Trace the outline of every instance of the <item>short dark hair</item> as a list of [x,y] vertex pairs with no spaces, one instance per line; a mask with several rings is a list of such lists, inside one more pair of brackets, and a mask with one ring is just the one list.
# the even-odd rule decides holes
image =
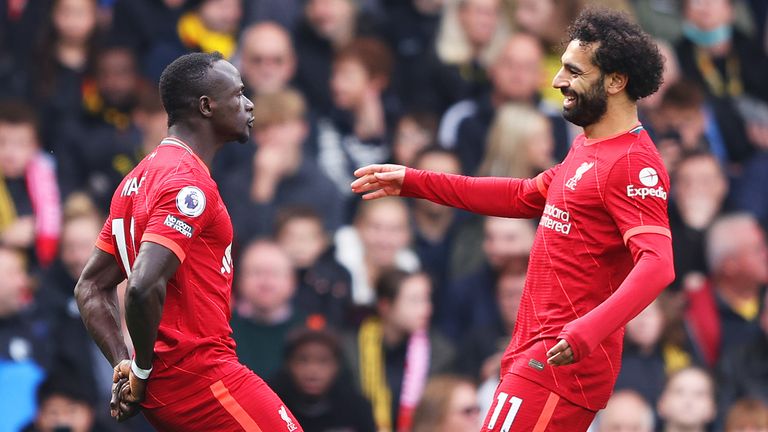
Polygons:
[[633,101],[653,94],[661,86],[664,61],[654,40],[625,14],[600,8],[589,8],[582,12],[568,30],[569,40],[578,40],[582,43],[599,43],[593,55],[593,61],[601,70],[602,74],[619,73],[627,75],[628,79],[626,91]]
[[390,267],[390,268],[383,270],[381,275],[377,280],[375,286],[376,299],[379,301],[386,300],[393,303],[399,295],[405,281],[413,277],[420,276],[426,277],[431,283],[431,279],[427,274],[422,271],[410,272],[398,269],[399,268]]
[[38,118],[33,108],[28,104],[19,100],[4,100],[0,102],[0,123],[5,123],[13,125],[30,125],[37,133],[38,127]]
[[338,52],[335,57],[334,61],[337,62],[348,60],[358,61],[363,67],[371,78],[383,78],[388,81],[392,73],[394,62],[392,52],[386,44],[377,38],[369,37],[362,37],[354,40]]
[[705,97],[703,92],[699,85],[689,81],[681,80],[668,86],[665,91],[660,104],[660,108],[695,109],[701,109],[705,102]]
[[442,155],[450,157],[456,161],[461,170],[461,161],[458,155],[453,151],[440,146],[435,144],[424,148],[418,151],[414,157],[412,164],[415,167],[419,166],[424,158],[430,155]]
[[275,226],[274,230],[275,236],[279,237],[282,232],[290,222],[301,219],[314,221],[323,229],[323,219],[319,212],[310,206],[293,205],[280,208],[277,213],[275,219]]
[[172,126],[179,120],[188,115],[196,109],[199,97],[208,91],[206,80],[208,73],[216,61],[223,60],[223,56],[217,52],[211,53],[192,53],[184,55],[178,58],[165,68],[161,75],[159,85],[159,92],[164,107],[168,115],[168,125]]
[[333,354],[337,362],[341,363],[343,358],[341,343],[337,334],[331,330],[325,329],[315,329],[300,327],[288,334],[284,351],[284,358],[290,361],[298,349],[310,343],[317,343],[326,346]]

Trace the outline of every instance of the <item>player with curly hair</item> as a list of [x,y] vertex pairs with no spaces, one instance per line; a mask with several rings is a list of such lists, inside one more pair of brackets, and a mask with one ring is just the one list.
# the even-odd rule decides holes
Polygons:
[[653,40],[622,14],[593,8],[582,13],[569,29],[569,40],[552,85],[564,94],[563,118],[585,129],[574,141],[565,161],[532,179],[476,178],[421,171],[395,165],[371,165],[357,170],[352,189],[370,199],[391,195],[417,197],[487,215],[522,218],[540,218],[514,334],[501,363],[501,382],[481,430],[501,432],[586,431],[598,410],[606,406],[620,368],[624,325],[646,307],[674,278],[671,238],[667,213],[669,179],[657,150],[638,119],[636,101],[657,91],[662,79],[663,61]]

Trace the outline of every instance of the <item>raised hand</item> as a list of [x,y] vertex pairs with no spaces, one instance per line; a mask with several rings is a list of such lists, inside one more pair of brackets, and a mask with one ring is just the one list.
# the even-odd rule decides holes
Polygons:
[[400,194],[405,176],[406,168],[405,166],[390,164],[375,164],[360,168],[353,173],[358,179],[351,183],[352,192],[364,194],[363,199],[367,200],[385,197],[386,196],[397,196]]

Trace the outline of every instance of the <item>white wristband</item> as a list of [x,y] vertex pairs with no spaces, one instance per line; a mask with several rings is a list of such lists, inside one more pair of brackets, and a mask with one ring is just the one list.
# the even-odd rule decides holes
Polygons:
[[131,363],[131,370],[135,376],[136,375],[139,378],[143,380],[147,380],[152,370],[152,368],[148,369],[143,369],[139,368],[134,358]]

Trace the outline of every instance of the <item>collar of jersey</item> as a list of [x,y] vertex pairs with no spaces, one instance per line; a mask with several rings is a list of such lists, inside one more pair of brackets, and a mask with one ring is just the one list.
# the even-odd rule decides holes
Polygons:
[[177,137],[165,137],[161,142],[160,146],[166,145],[170,145],[177,146],[182,148],[192,155],[205,170],[208,175],[210,175],[210,172],[207,166],[199,157],[199,156],[195,154],[189,146]]
[[614,139],[623,135],[630,133],[639,134],[643,129],[642,123],[638,123],[628,130],[607,137],[596,139],[585,138],[584,146],[585,145],[587,146]]

